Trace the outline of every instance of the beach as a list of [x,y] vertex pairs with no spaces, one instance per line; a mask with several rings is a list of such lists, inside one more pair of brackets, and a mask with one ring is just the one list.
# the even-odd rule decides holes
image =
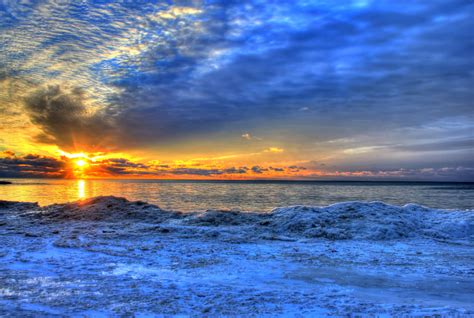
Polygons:
[[424,316],[468,317],[474,315],[471,297],[474,293],[474,210],[436,210],[413,204],[398,206],[377,202],[345,202],[324,207],[304,206],[284,207],[265,212],[218,210],[183,212],[162,209],[142,201],[129,201],[123,198],[104,196],[63,204],[41,205],[0,200],[0,233],[2,240],[0,251],[0,315],[21,317],[66,316],[92,317],[111,316],[274,316]]

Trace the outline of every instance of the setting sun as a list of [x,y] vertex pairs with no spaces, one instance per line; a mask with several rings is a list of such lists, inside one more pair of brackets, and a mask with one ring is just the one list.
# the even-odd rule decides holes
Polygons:
[[75,165],[78,167],[82,168],[87,166],[88,164],[86,160],[80,159],[76,161],[75,160]]

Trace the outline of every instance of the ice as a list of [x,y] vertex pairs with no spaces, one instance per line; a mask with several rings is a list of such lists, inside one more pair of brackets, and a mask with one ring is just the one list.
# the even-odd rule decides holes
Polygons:
[[413,204],[400,207],[378,202],[345,202],[324,207],[294,206],[256,212],[216,210],[188,213],[164,210],[144,202],[131,202],[123,198],[98,197],[75,202],[41,207],[36,204],[0,201],[0,316],[168,316],[346,316],[356,313],[362,316],[473,316],[474,308],[471,299],[474,292],[474,278],[473,211],[437,210]]
[[[472,243],[474,236],[474,211],[438,210],[412,204],[401,207],[378,202],[345,202],[324,207],[306,206],[294,206],[277,208],[270,212],[250,212],[219,210],[212,210],[196,213],[183,213],[176,211],[165,211],[156,206],[139,201],[131,202],[124,198],[110,197],[98,197],[66,204],[58,204],[42,207],[37,206],[36,204],[0,201],[0,209],[20,211],[34,211],[34,216],[46,222],[73,221],[89,221],[126,222],[154,224],[160,224],[160,226],[147,228],[148,231],[176,232],[210,236],[230,235],[239,231],[246,240],[250,237],[286,240],[306,238],[323,238],[333,240],[361,239],[368,240],[388,240],[404,238],[429,237],[444,240],[462,240]],[[131,231],[136,228],[131,226]]]
[[401,207],[390,205],[380,202],[345,202],[323,207],[298,206],[279,208],[272,211],[272,221],[276,226],[279,232],[298,233],[306,237],[321,237],[335,240],[340,239],[355,239],[386,240],[413,237],[431,237],[437,239],[464,239],[472,242],[474,235],[474,211],[458,211],[436,210],[413,204]]

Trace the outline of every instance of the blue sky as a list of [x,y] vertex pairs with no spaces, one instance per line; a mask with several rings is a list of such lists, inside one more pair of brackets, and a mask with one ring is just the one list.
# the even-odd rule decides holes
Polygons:
[[0,109],[2,113],[2,149],[19,153],[34,152],[46,154],[56,148],[69,152],[88,151],[128,154],[141,160],[176,161],[182,159],[204,163],[194,158],[239,157],[233,161],[216,159],[215,164],[223,169],[238,165],[301,165],[308,169],[346,172],[411,170],[415,176],[419,171],[456,171],[449,178],[473,179],[474,175],[473,79],[474,65],[474,3],[470,1],[139,1],[120,3],[115,1],[27,2],[6,1],[0,4],[0,85]]

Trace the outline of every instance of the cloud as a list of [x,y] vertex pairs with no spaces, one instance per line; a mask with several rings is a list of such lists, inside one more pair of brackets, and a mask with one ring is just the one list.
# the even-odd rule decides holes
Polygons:
[[24,104],[25,109],[33,124],[37,125],[43,132],[35,138],[40,142],[57,145],[61,148],[70,151],[76,151],[84,149],[91,151],[96,151],[102,149],[106,146],[105,142],[111,135],[114,130],[110,120],[107,115],[99,111],[91,114],[90,110],[86,107],[84,93],[81,89],[64,90],[59,86],[49,86],[46,88],[37,90],[26,98]]
[[379,146],[363,146],[365,147],[360,147],[344,149],[343,153],[351,155],[367,153],[382,149],[387,147]]
[[282,172],[286,170],[283,168],[273,167],[271,166],[267,169],[272,170],[276,172]]
[[245,174],[250,169],[246,167],[240,167],[238,168],[232,167],[230,168],[225,169],[222,171],[226,174]]
[[453,151],[460,151],[465,150],[474,151],[474,137],[472,138],[468,138],[449,140],[442,140],[434,142],[420,143],[411,144],[403,145],[397,145],[391,148],[398,150],[404,151],[427,152]]
[[268,171],[269,169],[259,166],[253,166],[252,168],[251,166],[251,171],[257,174],[262,174],[264,172]]
[[231,168],[220,169],[188,168],[174,168],[164,171],[167,173],[173,175],[187,175],[210,176],[223,175],[242,174],[246,174],[250,168],[244,167],[238,167],[240,168],[233,167],[229,167]]
[[257,140],[259,141],[264,140],[262,138],[254,136],[249,133],[245,133],[241,135],[241,137],[247,140]]
[[360,179],[371,179],[394,180],[433,181],[431,180],[446,181],[472,181],[474,178],[474,168],[470,167],[452,167],[434,168],[428,167],[430,168],[410,169],[403,169],[405,168],[389,170],[361,170],[339,171],[330,172],[322,175],[323,176],[337,178]]
[[474,166],[471,165],[467,166],[422,166],[418,168],[403,167],[401,168],[373,168],[368,165],[364,167],[355,167],[340,165],[333,165],[314,161],[304,164],[305,167],[293,166],[288,167],[293,172],[298,173],[301,169],[305,169],[304,174],[304,178],[317,178],[351,180],[351,179],[360,180],[389,180],[412,181],[465,181],[469,182],[474,180]]
[[13,151],[7,150],[2,153],[7,157],[14,157],[15,155],[15,153]]
[[138,176],[143,175],[150,175],[154,173],[150,166],[142,163],[132,161],[128,159],[124,158],[110,158],[101,160],[90,163],[91,167],[86,173],[87,174],[100,176],[107,175],[115,176],[126,175],[134,175]]
[[34,154],[30,154],[17,157],[11,150],[4,153],[6,156],[0,159],[0,177],[37,177],[44,178],[63,177],[67,176],[67,172],[66,168],[67,164],[65,160],[46,156],[42,156]]
[[98,176],[104,175],[115,176],[156,176],[160,177],[177,175],[178,176],[215,176],[222,175],[245,174],[248,172],[249,168],[244,166],[240,167],[232,167],[219,169],[211,168],[199,168],[174,166],[167,164],[158,164],[151,162],[147,164],[138,162],[135,162],[125,158],[110,158],[104,160],[96,161],[90,163],[91,167],[90,171],[86,171],[87,174]]
[[107,159],[100,161],[100,163],[117,167],[130,168],[135,168],[146,169],[150,168],[150,166],[142,163],[136,163],[124,158],[109,158],[111,159]]
[[190,175],[207,176],[220,175],[224,173],[221,170],[217,169],[208,169],[188,168],[176,168],[166,172],[175,175]]
[[[314,180],[323,179],[346,180],[381,180],[444,181],[472,181],[474,177],[474,166],[455,166],[385,169],[362,169],[339,166],[334,166],[313,162],[308,163],[306,167],[299,165],[293,165],[286,167],[268,167],[260,165],[249,167],[244,166],[236,167],[210,168],[183,167],[164,164],[155,164],[138,162],[124,158],[109,158],[102,160],[89,160],[89,164],[83,172],[86,176],[95,177],[148,177],[171,178],[214,177],[227,178],[233,176],[252,178],[253,177],[272,177],[294,179],[307,179]],[[6,178],[13,177],[48,178],[55,178],[74,177],[74,158],[60,157],[58,158],[33,154],[18,156],[8,150],[0,160],[0,177]]]
[[290,172],[294,173],[296,172],[300,172],[302,170],[307,170],[307,168],[302,166],[290,165],[292,166],[288,166],[287,168]]
[[252,139],[252,136],[248,133],[243,133],[241,137],[245,139],[250,140]]

